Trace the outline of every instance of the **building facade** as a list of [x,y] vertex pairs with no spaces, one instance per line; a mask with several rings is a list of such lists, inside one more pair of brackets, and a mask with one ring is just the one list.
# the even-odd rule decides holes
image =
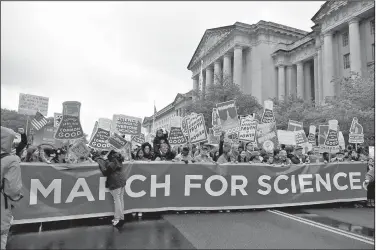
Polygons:
[[150,134],[155,135],[156,130],[161,129],[159,128],[164,128],[169,130],[171,126],[175,123],[180,121],[180,119],[186,115],[186,111],[185,107],[190,104],[191,104],[192,100],[192,90],[187,93],[183,94],[178,93],[174,100],[174,101],[159,111],[155,114],[154,129],[153,126],[153,116],[145,117],[142,125],[145,130],[146,134]]
[[[261,104],[267,99],[277,97],[282,100],[290,95],[301,97],[307,101],[313,100],[317,103],[321,103],[325,98],[337,95],[339,91],[339,86],[331,81],[334,79],[349,76],[351,71],[363,75],[367,73],[370,67],[374,67],[374,49],[375,1],[326,1],[311,20],[315,24],[309,32],[270,22],[260,21],[256,24],[251,25],[237,22],[233,25],[206,30],[187,68],[192,71],[193,89],[194,93],[198,90],[204,91],[210,85],[215,85],[226,79],[231,79],[233,83],[238,84],[243,92],[255,96]],[[202,73],[203,77],[202,86],[199,86],[201,64],[203,69]]]

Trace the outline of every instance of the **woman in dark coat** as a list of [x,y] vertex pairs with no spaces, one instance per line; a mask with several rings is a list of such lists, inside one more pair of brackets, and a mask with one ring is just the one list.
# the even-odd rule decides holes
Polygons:
[[142,150],[144,155],[143,157],[149,160],[152,160],[154,157],[154,155],[152,151],[152,147],[151,147],[150,143],[146,142],[142,144],[141,147]]
[[122,163],[124,159],[122,155],[112,150],[107,157],[93,159],[99,164],[99,167],[103,175],[107,177],[106,184],[105,182],[105,187],[109,189],[112,196],[113,196],[115,208],[114,215],[114,219],[112,222],[113,226],[117,227],[121,227],[124,223],[124,213],[123,215],[124,207],[124,196],[126,180],[126,177]]

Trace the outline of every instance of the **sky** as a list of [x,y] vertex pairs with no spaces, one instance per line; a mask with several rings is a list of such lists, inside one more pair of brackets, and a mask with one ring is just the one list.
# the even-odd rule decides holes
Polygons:
[[95,121],[102,117],[112,119],[113,114],[123,114],[142,118],[153,115],[154,100],[158,111],[172,102],[178,93],[185,93],[192,89],[191,73],[187,66],[206,29],[231,25],[238,21],[243,23],[254,24],[261,20],[273,22],[308,31],[315,24],[310,20],[324,2],[313,1],[269,2],[236,2],[232,1],[224,2],[119,2],[74,2],[18,2],[1,2],[1,107],[18,111],[19,94],[23,93],[49,97],[48,117],[53,116],[54,112],[62,113],[62,102],[67,101],[81,101],[81,123],[85,133],[91,134]]

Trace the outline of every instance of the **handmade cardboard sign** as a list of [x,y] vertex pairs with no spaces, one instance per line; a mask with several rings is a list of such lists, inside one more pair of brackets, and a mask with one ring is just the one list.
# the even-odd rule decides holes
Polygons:
[[357,118],[355,116],[352,121],[352,123],[350,129],[349,139],[349,143],[364,143],[364,138],[363,129],[362,125],[360,125]]
[[218,144],[220,143],[220,139],[219,136],[215,136],[214,133],[213,129],[211,128],[209,128],[209,134],[208,143],[211,144]]
[[273,101],[269,100],[265,100],[264,103],[264,110],[263,115],[261,121],[261,123],[270,123],[275,122],[275,119],[273,111]]
[[282,144],[287,145],[291,145],[295,146],[296,144],[296,137],[294,132],[293,131],[277,130],[277,134],[279,143]]
[[171,127],[168,140],[171,145],[180,145],[188,143],[183,133],[181,128],[179,127]]
[[193,113],[188,121],[188,131],[189,139],[190,143],[197,143],[207,141],[207,135],[204,117],[203,114],[195,114]]
[[188,116],[185,116],[182,120],[181,126],[183,134],[186,136],[188,136],[188,121],[190,117],[190,115],[186,115]]
[[212,115],[212,126],[220,126],[220,119],[217,108],[213,108]]
[[48,108],[49,98],[47,97],[38,96],[34,95],[20,93],[19,98],[18,114],[33,115],[35,115],[37,111],[38,111],[46,117],[48,112]]
[[98,121],[98,125],[97,129],[94,134],[94,135],[89,142],[89,146],[96,149],[103,150],[110,150],[111,146],[107,141],[110,136],[111,125],[112,121],[110,119],[104,118],[100,118]]
[[112,132],[122,135],[128,134],[129,135],[139,135],[141,132],[141,125],[142,119],[140,118],[129,116],[119,114],[115,114],[113,115],[112,126]]
[[245,116],[247,117],[243,117],[240,119],[240,123],[239,140],[242,141],[247,142],[251,142],[256,141],[256,130],[258,122],[259,121],[255,120],[253,116]]
[[338,121],[336,120],[330,120],[328,121],[329,125],[329,128],[327,136],[325,141],[324,146],[330,150],[329,152],[330,152],[334,153],[339,151],[338,129]]
[[80,119],[80,110],[81,104],[80,102],[72,101],[68,101],[63,103],[63,117],[61,121],[55,134],[55,139],[63,140],[78,139],[84,137],[84,134],[81,126]]
[[107,141],[110,146],[115,149],[118,150],[122,149],[127,143],[127,141],[120,135],[116,133],[113,133],[108,139]]
[[311,145],[312,143],[312,146],[316,146],[316,126],[314,125],[310,125],[309,130],[308,141]]
[[140,145],[144,143],[145,141],[145,136],[142,132],[141,134],[132,136],[131,139],[131,141],[138,145]]
[[293,121],[294,120],[289,120],[288,125],[287,131],[288,129],[288,131],[292,131],[303,130],[303,122]]
[[302,146],[303,148],[303,153],[308,153],[306,152],[311,151],[313,146],[308,142],[308,139],[304,131],[305,130],[297,130],[299,131],[294,131],[295,135],[296,143],[297,146]]
[[273,123],[266,123],[258,124],[257,126],[257,130],[256,135],[258,147],[262,148],[266,151],[269,152],[273,152],[273,150],[277,147],[278,143],[278,139],[277,134],[275,122],[271,122]]
[[339,146],[343,149],[345,149],[345,141],[342,131],[339,131],[338,134]]
[[58,128],[59,125],[63,117],[64,116],[60,113],[54,113],[54,127],[57,128]]
[[77,140],[70,149],[71,152],[75,154],[77,158],[84,157],[86,158],[87,157],[90,155],[90,150],[84,142],[85,141],[79,140]]
[[92,132],[90,136],[90,140],[88,141],[91,141],[94,135],[97,130],[98,126],[98,121],[96,121]]
[[240,129],[239,121],[237,112],[234,99],[233,101],[229,101],[221,103],[216,104],[217,110],[219,117],[219,122],[222,128],[222,130],[228,132],[226,133],[231,133],[238,132]]
[[214,126],[212,127],[214,136],[220,136],[222,132],[222,130],[221,126]]

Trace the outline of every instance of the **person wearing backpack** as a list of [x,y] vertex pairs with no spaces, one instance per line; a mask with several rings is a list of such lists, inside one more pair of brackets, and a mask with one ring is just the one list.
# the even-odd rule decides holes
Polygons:
[[114,200],[114,218],[112,221],[113,226],[119,228],[125,223],[124,218],[124,199],[126,180],[126,175],[122,163],[124,161],[124,157],[119,153],[111,150],[106,158],[106,156],[95,157],[93,160],[97,162],[101,171],[103,175],[107,177],[105,187],[109,189],[112,196]]
[[19,201],[23,197],[21,192],[22,186],[21,172],[20,163],[20,158],[15,155],[11,155],[11,147],[13,143],[15,137],[15,133],[11,129],[7,128],[1,126],[1,249],[6,249],[7,240],[9,231],[13,218],[12,213],[12,209],[15,204],[15,202]]

